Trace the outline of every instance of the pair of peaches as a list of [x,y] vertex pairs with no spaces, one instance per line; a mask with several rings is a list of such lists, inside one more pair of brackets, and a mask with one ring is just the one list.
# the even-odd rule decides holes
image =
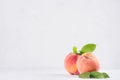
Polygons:
[[81,50],[80,51],[80,52],[77,51],[77,47],[73,47],[73,52],[69,53],[65,58],[64,63],[65,68],[67,71],[68,72],[73,75],[76,75],[81,74],[85,72],[99,71],[98,70],[100,69],[100,65],[98,59],[97,58],[93,53],[94,49],[95,51],[96,45],[94,44],[88,44],[84,46],[83,46]]

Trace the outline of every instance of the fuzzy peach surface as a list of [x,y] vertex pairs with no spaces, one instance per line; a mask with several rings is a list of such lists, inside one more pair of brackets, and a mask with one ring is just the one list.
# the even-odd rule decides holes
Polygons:
[[76,64],[78,57],[78,55],[71,53],[69,53],[66,57],[64,61],[64,65],[66,70],[71,74],[79,74]]
[[75,53],[69,53],[66,57],[64,61],[64,64],[65,68],[67,71],[68,72],[71,74],[76,75],[86,72],[94,71],[98,71],[100,69],[100,65],[98,60],[96,56],[92,53],[90,52],[86,52],[88,53],[84,53],[83,55],[73,54]]
[[100,65],[95,55],[91,53],[87,52],[89,53],[86,53],[78,57],[78,59],[76,63],[77,68],[80,74],[81,73],[94,71],[98,71],[100,67]]

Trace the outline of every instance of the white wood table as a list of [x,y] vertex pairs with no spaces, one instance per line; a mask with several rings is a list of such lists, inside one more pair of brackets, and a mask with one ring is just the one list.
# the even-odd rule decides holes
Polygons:
[[[64,68],[0,68],[0,80],[88,80],[90,79],[85,79],[78,78],[78,76],[74,75],[70,75],[66,72]],[[120,80],[120,69],[117,69],[113,70],[101,70],[102,73],[103,71],[108,73],[109,74],[111,78],[107,79],[102,79],[103,80]],[[99,80],[101,79],[96,79],[95,79],[94,80]],[[89,80],[92,80],[93,80],[94,79],[92,79]]]

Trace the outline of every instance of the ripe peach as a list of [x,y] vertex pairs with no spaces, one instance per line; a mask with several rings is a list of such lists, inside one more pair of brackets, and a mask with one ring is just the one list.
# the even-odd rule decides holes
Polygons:
[[64,65],[66,69],[70,74],[77,75],[79,74],[76,64],[77,60],[79,55],[73,53],[69,53],[66,57],[64,61]]
[[80,56],[78,56],[78,59],[76,63],[77,68],[80,74],[85,72],[98,71],[100,67],[99,63],[95,55],[90,52],[86,52],[88,53],[85,53]]

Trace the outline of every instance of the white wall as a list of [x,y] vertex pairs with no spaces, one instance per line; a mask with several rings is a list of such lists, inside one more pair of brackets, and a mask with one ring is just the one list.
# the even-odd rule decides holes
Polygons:
[[3,67],[39,67],[44,66],[53,67],[63,67],[63,62],[66,55],[70,52],[71,52],[73,46],[75,45],[81,48],[81,46],[87,43],[95,43],[97,44],[97,48],[94,54],[96,54],[98,57],[101,63],[102,68],[112,69],[113,68],[120,68],[120,51],[119,47],[120,43],[120,35],[119,37],[120,31],[120,1],[118,0],[0,0],[0,66]]

